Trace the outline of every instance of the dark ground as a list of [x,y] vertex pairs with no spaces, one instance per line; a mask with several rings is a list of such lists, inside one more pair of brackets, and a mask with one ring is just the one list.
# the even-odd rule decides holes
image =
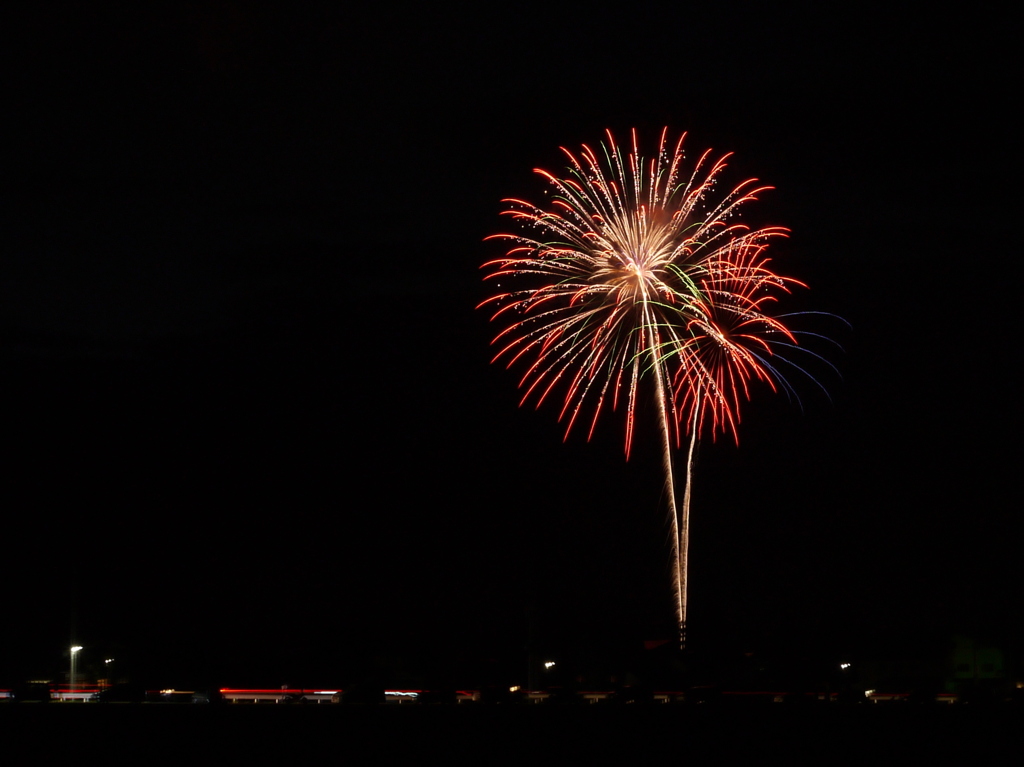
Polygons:
[[242,760],[249,757],[298,763],[326,758],[385,764],[413,760],[432,762],[438,757],[482,764],[517,762],[549,764],[687,762],[734,764],[740,759],[780,763],[816,763],[985,764],[1005,762],[1021,743],[1022,710],[1015,708],[832,706],[825,708],[791,708],[781,705],[749,710],[686,706],[623,707],[591,706],[472,707],[226,706],[219,708],[166,705],[69,705],[24,706],[20,708],[0,707],[0,726],[7,747],[32,747],[40,759],[140,759],[181,759],[190,763],[216,759]]

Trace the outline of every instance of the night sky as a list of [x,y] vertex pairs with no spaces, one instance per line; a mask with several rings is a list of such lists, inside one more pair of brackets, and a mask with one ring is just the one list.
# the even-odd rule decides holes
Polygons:
[[156,685],[344,684],[369,663],[397,682],[441,674],[467,685],[525,664],[526,646],[570,664],[629,657],[646,640],[672,637],[673,618],[658,436],[652,407],[641,412],[635,454],[625,462],[621,413],[605,419],[590,442],[557,424],[557,407],[518,408],[517,375],[489,362],[494,329],[476,305],[489,294],[478,266],[505,251],[483,238],[504,228],[502,197],[541,198],[544,187],[532,168],[562,169],[560,150],[637,127],[650,146],[663,126],[688,133],[689,151],[735,152],[726,180],[756,177],[777,188],[747,208],[750,223],[789,226],[792,237],[774,244],[774,267],[811,285],[793,296],[793,309],[826,312],[809,326],[836,342],[818,347],[838,369],[815,372],[827,392],[794,375],[801,405],[760,389],[744,412],[739,448],[728,437],[700,444],[693,499],[690,636],[694,645],[728,652],[793,650],[824,658],[940,647],[955,632],[1022,653],[1019,381],[1016,354],[1020,145],[1009,114],[1021,91],[1017,22],[973,9],[941,17],[856,4],[753,11],[719,3],[534,9],[524,4],[465,7],[374,5],[352,13],[331,2],[278,12],[225,2],[132,5],[115,12],[50,5],[18,20],[20,43],[7,50],[4,236],[0,276],[4,536],[0,680],[60,673],[72,640]]

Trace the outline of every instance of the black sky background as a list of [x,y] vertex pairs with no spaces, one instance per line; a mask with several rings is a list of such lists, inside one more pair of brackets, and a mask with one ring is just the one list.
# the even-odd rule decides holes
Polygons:
[[654,422],[641,423],[635,456],[623,460],[621,419],[607,418],[590,443],[575,433],[564,444],[555,407],[517,409],[516,375],[492,365],[479,265],[501,250],[482,238],[501,229],[501,197],[541,195],[533,167],[562,168],[559,150],[637,127],[652,143],[662,126],[689,131],[689,150],[734,151],[730,181],[756,176],[777,188],[748,209],[752,222],[792,228],[775,253],[777,269],[809,283],[792,305],[844,317],[814,326],[840,344],[826,352],[839,371],[819,377],[830,396],[795,378],[803,409],[763,390],[745,411],[739,449],[727,439],[701,445],[694,487],[691,574],[691,641],[705,648],[793,650],[823,658],[940,646],[954,631],[1022,651],[1017,355],[1015,347],[1020,152],[1008,113],[1021,87],[1014,21],[975,7],[943,16],[869,7],[760,9],[636,3],[614,8],[499,6],[340,9],[329,3],[282,11],[219,2],[137,6],[107,11],[52,5],[18,19],[20,43],[7,50],[5,246],[0,264],[0,355],[3,379],[5,616],[0,667],[5,679],[63,668],[71,640],[161,684],[344,684],[370,662],[412,682],[437,672],[471,685],[499,668],[523,669],[526,642],[569,663],[626,657],[644,640],[672,636],[662,481]]

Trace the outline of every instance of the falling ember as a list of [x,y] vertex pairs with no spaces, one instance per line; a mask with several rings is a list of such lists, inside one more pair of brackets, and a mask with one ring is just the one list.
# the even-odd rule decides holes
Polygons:
[[[538,406],[557,391],[562,401],[559,419],[566,422],[566,435],[581,421],[590,438],[604,409],[626,410],[625,450],[628,459],[632,444],[639,387],[652,379],[662,437],[672,532],[676,609],[681,642],[685,642],[687,603],[687,562],[691,472],[696,442],[703,433],[729,432],[737,441],[741,403],[750,397],[750,382],[757,380],[791,391],[778,369],[779,350],[796,348],[796,335],[771,313],[779,295],[802,283],[771,272],[766,252],[770,242],[787,234],[780,226],[752,230],[738,221],[741,208],[769,188],[750,179],[721,196],[714,191],[729,155],[712,162],[709,149],[688,169],[682,150],[684,134],[671,146],[665,129],[654,158],[642,158],[634,130],[630,149],[624,152],[609,131],[598,152],[585,144],[577,155],[562,148],[570,163],[565,178],[537,169],[553,189],[548,210],[517,199],[504,200],[519,232],[488,237],[511,243],[506,255],[483,264],[490,278],[512,287],[481,303],[495,310],[491,320],[509,323],[495,336],[496,361],[525,366],[519,385],[525,390],[521,404],[533,399]],[[671,448],[680,445],[683,434],[689,434],[685,489],[681,508],[677,505]]]

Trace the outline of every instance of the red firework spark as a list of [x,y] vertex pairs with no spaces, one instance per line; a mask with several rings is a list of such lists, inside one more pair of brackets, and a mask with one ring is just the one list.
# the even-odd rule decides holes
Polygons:
[[782,227],[749,228],[739,221],[740,209],[768,188],[751,178],[721,196],[715,189],[729,154],[712,163],[709,149],[688,169],[682,152],[684,133],[672,148],[664,130],[655,156],[645,160],[639,152],[635,130],[629,152],[617,145],[610,131],[597,152],[585,144],[578,155],[562,148],[570,162],[565,178],[537,169],[553,189],[548,209],[510,198],[505,212],[520,225],[520,233],[492,235],[513,244],[505,256],[485,263],[486,279],[513,286],[480,304],[494,306],[493,320],[510,320],[494,341],[500,348],[494,359],[527,366],[519,384],[525,391],[522,402],[536,396],[537,406],[558,389],[565,392],[559,420],[567,420],[566,437],[579,419],[588,419],[588,439],[605,407],[626,406],[626,456],[632,443],[639,382],[652,377],[666,429],[671,420],[677,444],[683,431],[738,434],[740,404],[750,398],[750,382],[757,380],[790,389],[777,369],[777,349],[796,345],[795,335],[770,313],[779,295],[798,282],[772,272],[766,252],[771,241],[788,233]]

